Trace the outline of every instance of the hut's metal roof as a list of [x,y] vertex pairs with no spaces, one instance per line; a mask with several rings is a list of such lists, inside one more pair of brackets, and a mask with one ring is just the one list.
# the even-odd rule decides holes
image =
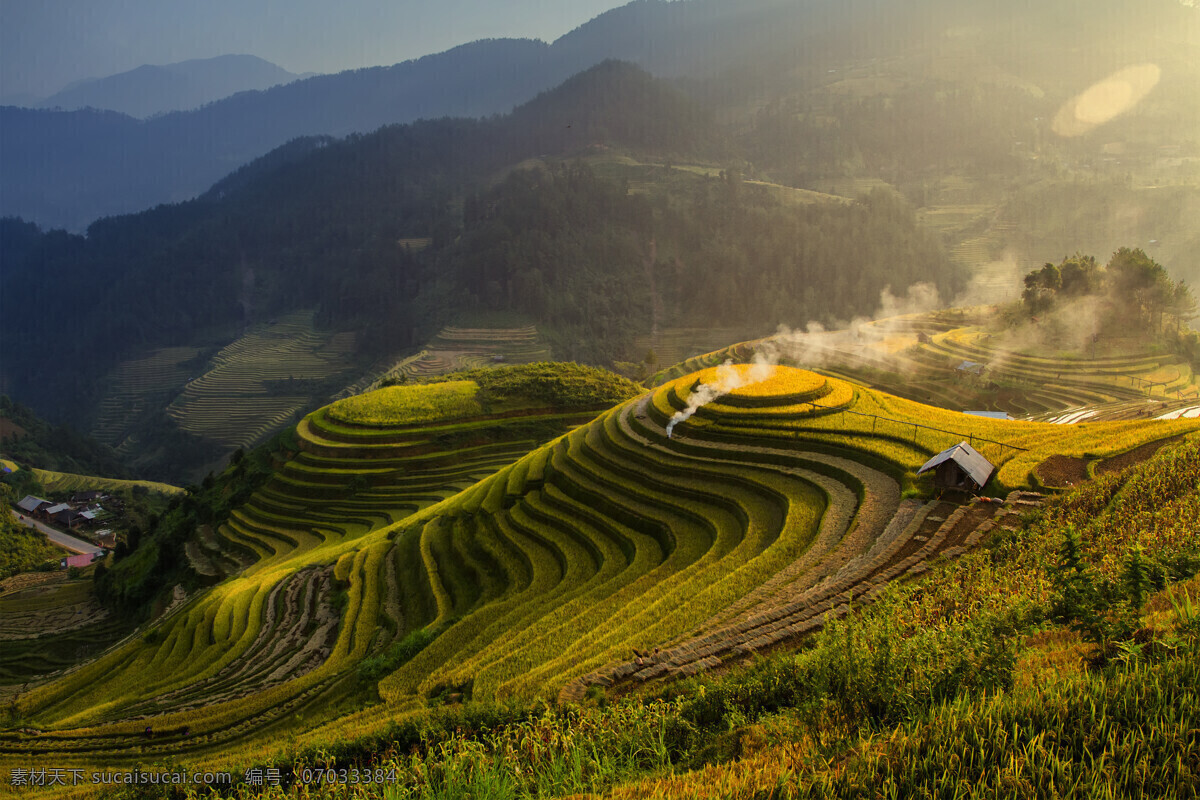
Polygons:
[[972,410],[963,411],[964,414],[1000,420],[1013,420],[1012,416],[1006,412],[1002,411]]
[[49,502],[31,495],[26,495],[18,504],[19,508],[29,513],[36,511],[39,506],[40,506]]
[[980,487],[984,486],[994,470],[994,466],[983,456],[966,442],[966,440],[940,453],[929,460],[918,470],[918,474],[928,471],[949,460],[953,460]]

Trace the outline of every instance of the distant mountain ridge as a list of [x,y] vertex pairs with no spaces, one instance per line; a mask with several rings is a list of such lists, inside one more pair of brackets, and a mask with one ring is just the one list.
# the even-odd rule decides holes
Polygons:
[[76,82],[42,101],[37,106],[46,109],[74,110],[89,108],[116,111],[137,118],[144,118],[169,112],[190,110],[244,91],[261,90],[312,76],[312,73],[296,74],[256,56],[241,54],[189,60],[165,65],[144,65],[119,74]]
[[386,124],[449,116],[484,116],[504,112],[570,76],[571,69],[546,69],[542,64],[548,45],[530,40],[488,40],[402,64],[319,76],[263,91],[242,92],[192,111],[170,113],[143,121],[115,112],[88,110],[64,112],[8,107],[0,108],[0,171],[5,177],[5,190],[0,196],[0,216],[19,216],[44,226],[82,230],[98,218],[134,212],[160,204],[189,200],[235,169],[297,137],[372,131]]
[[[1121,66],[1173,52],[1185,84],[1195,72],[1197,11],[1170,0],[1156,0],[1136,5],[1110,0],[1007,3],[985,0],[965,4],[936,0],[902,3],[891,0],[687,0],[638,0],[602,14],[550,44],[528,39],[481,40],[400,64],[323,75],[261,91],[242,92],[193,111],[172,113],[144,121],[83,111],[55,112],[0,107],[0,172],[6,177],[0,215],[16,215],[44,226],[82,230],[95,219],[195,197],[235,169],[297,137],[369,132],[383,125],[450,116],[480,117],[503,113],[607,58],[627,60],[658,76],[681,80],[708,103],[741,109],[802,88],[816,88],[827,73],[856,59],[885,60],[903,53],[945,54],[952,32],[967,32],[954,46],[989,60],[1060,102],[1081,89],[1082,75],[1092,81]],[[1074,53],[1066,70],[1046,57]]]

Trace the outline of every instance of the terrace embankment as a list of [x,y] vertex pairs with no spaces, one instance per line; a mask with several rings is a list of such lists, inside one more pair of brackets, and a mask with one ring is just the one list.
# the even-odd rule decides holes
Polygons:
[[[0,761],[13,754],[67,752],[116,764],[137,754],[212,751],[264,735],[274,727],[346,700],[362,690],[353,675],[360,661],[434,619],[419,605],[421,561],[398,560],[381,531],[391,524],[465,490],[536,448],[539,442],[595,417],[595,408],[632,395],[637,389],[617,376],[573,365],[495,368],[479,383],[470,378],[427,387],[397,387],[326,408],[305,418],[268,481],[232,508],[224,522],[200,524],[183,551],[210,584],[112,651],[20,696],[19,714],[41,733],[0,733]],[[464,553],[484,557],[476,547]]]
[[[960,554],[1035,496],[1010,493],[1029,486],[1033,468],[1052,454],[1106,453],[1177,432],[1158,423],[1128,423],[1081,428],[985,419],[935,409],[800,370],[779,367],[766,379],[751,378],[749,366],[716,368],[680,378],[585,425],[463,493],[422,513],[395,534],[397,564],[411,573],[406,585],[418,593],[402,601],[449,625],[433,645],[381,683],[381,694],[394,702],[443,693],[481,697],[534,694],[553,688],[564,700],[579,696],[589,685],[703,669],[811,630],[826,616],[873,597],[890,581],[918,572],[929,559]],[[989,453],[999,469],[993,485],[1001,498],[963,506],[900,500],[904,492],[933,494],[914,472],[927,458],[965,439]],[[711,388],[727,384],[720,370],[741,371],[740,385],[722,395]]]
[[853,330],[814,334],[786,334],[734,345],[687,361],[657,373],[646,385],[657,386],[702,368],[715,366],[728,358],[738,362],[748,362],[762,349],[778,353],[785,363],[801,366],[817,362],[827,374],[843,376],[907,399],[951,409],[1002,411],[1015,417],[1044,421],[1109,421],[1151,419],[1177,407],[1188,408],[1200,394],[1195,374],[1185,358],[1144,345],[1130,344],[1125,352],[1064,354],[1019,350],[1007,345],[1003,334],[984,329],[985,318],[972,319],[960,312],[934,312],[881,319],[858,326]]
[[[853,478],[860,488],[857,500],[848,488],[826,478],[824,489],[838,500],[831,504],[815,541],[801,556],[751,592],[680,639],[582,676],[563,688],[558,697],[563,701],[579,701],[591,685],[621,691],[646,681],[687,676],[799,638],[818,629],[830,616],[844,616],[853,605],[871,601],[889,582],[924,571],[928,560],[937,556],[952,557],[975,545],[999,521],[1012,525],[1011,501],[1023,500],[1026,504],[1037,495],[1014,492],[1006,503],[977,500],[966,506],[940,501],[899,500],[899,486],[891,477],[849,459],[815,452],[798,456],[794,448],[754,446],[748,450],[783,465],[811,459]],[[649,396],[622,416],[630,434],[648,448],[667,448],[671,443],[646,411]],[[689,438],[686,447],[696,458],[727,463],[744,454],[733,444]],[[853,512],[853,530],[847,522]]]

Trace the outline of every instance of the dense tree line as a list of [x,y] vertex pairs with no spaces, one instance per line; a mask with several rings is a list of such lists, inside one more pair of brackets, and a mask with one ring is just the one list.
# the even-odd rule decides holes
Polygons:
[[881,190],[850,205],[786,205],[759,187],[742,182],[734,170],[693,182],[690,196],[649,196],[628,193],[622,184],[601,179],[584,164],[564,164],[556,169],[519,171],[491,190],[466,198],[463,235],[436,258],[442,275],[456,275],[461,303],[489,310],[511,310],[532,316],[559,334],[564,356],[607,363],[628,356],[631,336],[650,330],[656,291],[665,325],[759,326],[767,333],[779,324],[802,325],[812,319],[829,324],[876,311],[883,288],[901,292],[916,281],[932,281],[948,297],[962,280],[933,237],[918,229],[912,210],[896,195]]
[[1142,250],[1123,247],[1115,252],[1106,265],[1099,265],[1094,256],[1077,253],[1056,264],[1050,263],[1025,275],[1022,305],[1027,315],[1032,317],[1070,307],[1072,302],[1088,296],[1102,299],[1101,311],[1097,321],[1098,327],[1129,332],[1144,332],[1154,336],[1180,333],[1197,314],[1197,301],[1185,281],[1173,281],[1164,267],[1153,260]]
[[[933,239],[918,230],[911,210],[896,198],[880,192],[851,205],[796,206],[744,181],[732,165],[718,178],[664,167],[668,191],[633,191],[619,178],[599,174],[571,154],[603,153],[609,146],[658,160],[725,158],[730,152],[702,109],[631,65],[607,61],[504,117],[482,120],[437,120],[384,128],[370,135],[302,140],[234,174],[197,200],[94,223],[85,237],[41,231],[17,220],[1,220],[4,381],[9,390],[50,416],[82,418],[94,410],[97,379],[138,348],[185,344],[202,347],[223,344],[248,325],[295,308],[318,308],[318,322],[331,328],[358,331],[364,358],[411,349],[464,312],[511,311],[532,319],[551,337],[555,357],[602,363],[628,358],[631,338],[650,329],[657,308],[661,324],[757,325],[768,331],[779,323],[829,322],[875,311],[883,287],[899,292],[915,281],[931,281],[950,293],[959,279]],[[530,157],[541,167],[510,169]]]
[[108,447],[66,425],[53,425],[40,418],[30,409],[4,395],[0,395],[0,419],[8,420],[13,432],[4,439],[2,449],[4,453],[24,467],[33,467],[53,471],[121,478],[132,477],[116,453]]
[[742,138],[747,157],[759,168],[792,185],[820,189],[826,180],[857,175],[879,176],[899,186],[916,187],[950,173],[959,172],[975,176],[1018,175],[1029,168],[1029,160],[1017,156],[1014,141],[1031,150],[1042,134],[1034,117],[1052,114],[1047,101],[1037,101],[1018,88],[965,86],[959,81],[914,78],[885,92],[862,94],[854,91],[799,94],[778,99],[759,110]]

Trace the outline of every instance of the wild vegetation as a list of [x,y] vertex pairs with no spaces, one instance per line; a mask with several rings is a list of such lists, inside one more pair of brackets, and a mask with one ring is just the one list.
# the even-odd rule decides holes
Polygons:
[[19,573],[34,570],[50,562],[56,569],[58,557],[62,551],[48,543],[44,535],[37,531],[32,531],[25,526],[20,524],[10,511],[10,506],[16,503],[19,499],[8,485],[0,484],[0,580]]

